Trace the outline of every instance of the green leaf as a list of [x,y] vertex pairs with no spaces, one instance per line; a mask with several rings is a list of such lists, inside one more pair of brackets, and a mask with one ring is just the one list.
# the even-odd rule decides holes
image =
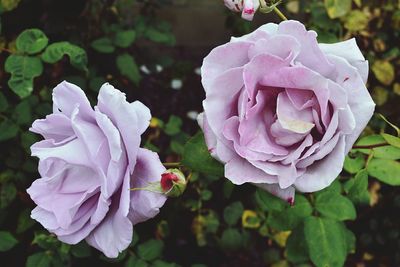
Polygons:
[[358,154],[354,156],[356,157],[352,157],[348,155],[347,155],[344,162],[344,169],[349,173],[354,174],[361,170],[364,167],[365,163],[365,156],[361,155],[363,154]]
[[354,233],[348,229],[344,223],[341,223],[341,226],[342,230],[346,243],[347,253],[353,253],[355,252],[356,244],[356,237]]
[[137,85],[138,85],[141,79],[141,75],[140,75],[138,67],[134,59],[131,55],[124,53],[126,54],[119,55],[116,60],[116,63],[119,70],[121,74],[125,76],[130,80]]
[[395,136],[384,133],[381,133],[381,136],[385,139],[387,143],[397,148],[400,148],[400,137]]
[[74,257],[81,258],[89,257],[91,254],[91,249],[87,243],[83,241],[81,241],[81,242],[77,244],[72,246],[71,248],[71,252]]
[[242,237],[240,233],[237,229],[232,228],[228,228],[227,230],[226,228],[222,234],[221,241],[221,245],[224,249],[229,250],[235,250],[239,249],[242,245],[243,242]]
[[162,253],[164,246],[163,242],[161,240],[151,239],[139,245],[138,246],[137,251],[140,258],[147,261],[151,261],[156,259],[160,257]]
[[181,132],[181,127],[183,123],[181,118],[177,116],[173,115],[172,114],[169,118],[169,119],[165,126],[164,130],[166,134],[172,136],[177,134]]
[[1,91],[0,93],[0,112],[2,112],[6,111],[9,105],[7,100],[3,93]]
[[372,66],[372,70],[375,75],[375,76],[381,83],[385,85],[389,85],[393,82],[395,77],[395,73],[394,66],[388,61],[382,60],[378,60],[374,62]]
[[200,131],[190,139],[185,145],[182,162],[185,166],[195,171],[196,171],[212,175],[223,176],[224,172],[223,165],[221,164],[213,158],[211,156],[205,143],[203,135]]
[[211,199],[213,194],[212,191],[205,189],[206,190],[202,190],[201,193],[201,198],[202,200],[207,201]]
[[330,18],[334,19],[335,18],[341,17],[347,14],[351,9],[352,0],[324,0],[325,6],[325,7]]
[[316,197],[317,196],[320,194],[323,194],[327,192],[331,193],[340,194],[341,194],[342,190],[342,186],[340,182],[336,179],[326,188],[320,191],[314,193]]
[[18,244],[18,240],[14,238],[12,234],[9,232],[4,231],[0,231],[0,251],[3,252],[7,251],[11,249],[17,244]]
[[144,33],[144,36],[150,40],[154,42],[161,43],[169,45],[174,45],[175,43],[175,38],[172,34],[168,32],[164,32],[157,29],[153,27],[148,27]]
[[355,178],[352,179],[345,183],[345,190],[347,193],[349,198],[355,203],[359,203],[364,204],[369,203],[370,198],[368,188],[368,172],[364,169],[363,169],[356,174]]
[[152,267],[178,267],[178,265],[174,263],[169,263],[161,260],[157,260],[152,263]]
[[136,32],[133,30],[127,30],[123,31],[120,31],[116,33],[114,41],[114,44],[119,47],[126,48],[132,45],[135,40],[136,36]]
[[115,51],[115,48],[113,44],[111,39],[107,37],[102,37],[104,38],[95,39],[97,40],[92,41],[91,46],[92,48],[101,53],[111,53]]
[[258,206],[264,211],[273,211],[271,210],[281,211],[285,209],[288,205],[288,204],[281,199],[264,190],[257,188],[257,190],[255,194],[255,199]]
[[70,62],[72,66],[80,70],[87,71],[87,65],[88,59],[85,50],[75,45],[65,41],[61,42],[54,43],[48,46],[44,52],[41,57],[44,62],[48,63],[53,64],[62,59],[66,54],[69,58]]
[[325,218],[309,217],[304,220],[304,229],[305,239],[311,260],[317,267],[342,267],[345,261],[347,253],[347,243],[343,231],[341,223]]
[[51,260],[50,255],[45,252],[38,252],[28,257],[26,264],[26,267],[50,267],[51,265]]
[[308,249],[307,244],[303,241],[305,241],[304,226],[303,224],[300,224],[292,231],[287,241],[286,245],[286,249],[287,259],[292,262],[295,263],[303,263],[308,261],[309,260]]
[[235,225],[241,217],[243,213],[244,209],[243,205],[241,202],[237,201],[232,203],[225,208],[223,213],[224,219],[228,225]]
[[2,184],[1,188],[0,189],[0,209],[2,209],[7,207],[12,203],[16,196],[17,192],[17,190],[14,184],[10,182],[8,183]]
[[149,265],[148,263],[141,259],[137,258],[133,255],[131,255],[126,262],[124,266],[125,267],[148,267]]
[[372,95],[371,95],[374,101],[377,106],[382,106],[388,101],[389,97],[389,91],[383,87],[379,86],[375,86],[372,91]]
[[16,106],[12,115],[12,118],[18,125],[31,124],[32,119],[31,108],[29,100],[25,100],[21,102]]
[[5,120],[0,123],[0,142],[3,141],[8,140],[17,136],[19,128],[15,123],[9,120]]
[[31,132],[22,132],[20,136],[20,143],[23,148],[29,153],[30,153],[30,149],[31,145],[32,145],[39,140],[37,135]]
[[[399,148],[392,146],[380,146],[382,147],[377,147],[372,149],[374,158],[378,158],[396,160],[400,159],[400,148]],[[361,138],[356,144],[357,146],[361,145],[365,146],[366,145],[372,145],[386,143],[386,140],[380,135],[371,135]],[[371,153],[371,149],[356,149],[356,151],[358,151],[364,154],[368,155]]]
[[235,187],[235,185],[227,179],[226,180],[223,185],[223,194],[226,199],[229,199],[231,196]]
[[43,71],[43,67],[42,63],[39,58],[27,56],[17,55],[10,55],[7,59],[5,63],[5,71],[11,73],[11,77],[8,83],[9,87],[18,95],[22,98],[29,96],[33,90],[33,79],[36,77],[41,75]]
[[350,199],[339,194],[334,193],[330,192],[325,192],[327,193],[320,194],[316,197],[316,201],[315,206],[316,210],[322,214],[325,217],[337,220],[354,220],[356,217],[356,211],[354,206]]
[[304,219],[312,214],[312,207],[308,200],[302,195],[296,195],[295,200],[294,206],[287,206],[287,208],[281,211],[272,210],[268,215],[267,220],[268,225],[275,229],[283,231],[291,230],[298,226]]
[[98,76],[97,76],[90,79],[89,84],[89,88],[93,91],[98,93],[102,85],[108,81],[102,77]]
[[32,244],[38,244],[38,246],[42,248],[47,250],[52,249],[59,247],[60,243],[60,241],[55,238],[57,237],[48,234],[42,233],[35,233],[35,236],[32,242]]
[[369,163],[367,167],[368,173],[372,176],[385,183],[393,186],[397,186],[400,185],[400,162],[399,162],[392,160],[373,158]]
[[19,214],[17,228],[16,232],[19,234],[24,232],[30,228],[35,224],[35,222],[30,216],[31,211],[29,209],[25,209]]
[[17,37],[16,42],[16,47],[18,51],[29,54],[34,54],[38,53],[44,49],[47,45],[48,43],[48,39],[44,33],[41,30],[37,29],[29,29],[25,30]]

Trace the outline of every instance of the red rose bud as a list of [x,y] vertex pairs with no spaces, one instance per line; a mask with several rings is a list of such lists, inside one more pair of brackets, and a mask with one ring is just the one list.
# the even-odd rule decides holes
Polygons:
[[186,188],[187,182],[184,175],[183,174],[180,170],[176,169],[169,169],[161,175],[161,179],[160,183],[163,193],[170,197],[177,197],[181,195],[184,191]]

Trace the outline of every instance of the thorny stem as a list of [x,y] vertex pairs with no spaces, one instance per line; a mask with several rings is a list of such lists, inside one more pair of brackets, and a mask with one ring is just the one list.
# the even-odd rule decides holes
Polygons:
[[354,149],[371,149],[379,147],[387,146],[391,145],[385,142],[384,143],[380,143],[371,145],[356,145],[351,148]]

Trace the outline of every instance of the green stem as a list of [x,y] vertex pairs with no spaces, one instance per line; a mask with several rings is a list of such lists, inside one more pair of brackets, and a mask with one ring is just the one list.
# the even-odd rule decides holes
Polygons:
[[3,52],[4,51],[10,54],[16,54],[14,52],[6,48],[0,48],[0,51]]
[[370,152],[366,161],[365,168],[367,168],[369,163],[372,159],[374,155],[374,150],[370,150]]
[[275,6],[274,8],[274,12],[284,21],[288,20],[286,16]]
[[166,163],[161,163],[166,167],[179,167],[183,165],[179,162],[164,162]]

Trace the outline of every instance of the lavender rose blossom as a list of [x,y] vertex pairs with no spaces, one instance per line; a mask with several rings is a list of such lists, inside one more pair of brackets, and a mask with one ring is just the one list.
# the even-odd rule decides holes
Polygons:
[[290,202],[293,201],[295,189],[302,192],[312,192],[320,190],[330,185],[342,170],[344,158],[372,116],[375,106],[365,85],[368,74],[368,63],[361,53],[354,39],[333,44],[318,44],[316,32],[306,30],[302,23],[295,21],[285,21],[278,25],[271,23],[262,26],[254,32],[239,38],[232,38],[230,42],[214,49],[204,60],[201,71],[206,97],[203,103],[204,111],[199,117],[199,123],[204,132],[207,145],[212,155],[225,164],[225,176],[236,184],[253,183]]
[[128,104],[124,94],[107,83],[102,86],[99,93],[97,106],[93,110],[83,91],[71,83],[63,82],[53,90],[53,112],[44,119],[35,120],[30,130],[43,136],[45,140],[36,143],[31,147],[32,155],[39,158],[39,171],[41,178],[34,181],[27,191],[37,206],[30,215],[51,232],[57,235],[58,239],[66,243],[75,244],[84,239],[92,246],[100,250],[108,257],[115,257],[130,244],[133,232],[133,225],[155,216],[166,199],[164,195],[147,191],[130,191],[130,188],[141,188],[152,182],[159,181],[165,169],[161,163],[157,154],[139,147],[141,140],[141,135],[148,127],[151,117],[149,109],[138,101]]

